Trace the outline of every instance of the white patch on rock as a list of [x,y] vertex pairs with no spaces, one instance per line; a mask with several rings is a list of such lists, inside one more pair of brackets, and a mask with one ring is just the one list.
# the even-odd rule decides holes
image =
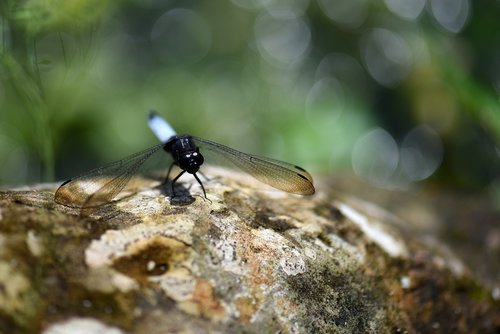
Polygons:
[[499,288],[498,286],[493,288],[491,294],[493,299],[497,301],[500,300],[500,286]]
[[311,248],[305,248],[304,253],[306,256],[313,260],[316,259],[316,251],[315,251]]
[[235,226],[235,222],[239,219],[235,214],[231,213],[228,217],[221,219],[213,219],[212,224],[216,227],[222,231],[224,231],[225,236],[226,235],[232,235],[232,234],[237,232]]
[[155,269],[156,265],[156,262],[151,260],[147,262],[147,271],[150,272],[154,269]]
[[218,265],[222,267],[226,271],[230,272],[237,275],[245,275],[246,272],[244,267],[241,264],[237,257],[236,252],[236,240],[230,239],[220,239],[218,240],[211,240],[212,250],[213,248],[213,254],[220,262]]
[[44,248],[42,243],[38,235],[36,235],[35,231],[31,230],[29,230],[26,237],[26,242],[27,246],[33,256],[37,257],[41,256],[43,254]]
[[16,266],[14,261],[0,261],[0,310],[8,314],[22,313],[22,311],[25,307],[25,303],[32,300],[26,300],[29,295],[28,293],[31,287],[31,283],[20,271]]
[[280,234],[271,229],[260,229],[256,231],[256,233],[260,239],[269,243],[269,245],[282,245],[287,243],[288,241]]
[[403,243],[397,240],[390,234],[383,230],[381,226],[377,226],[375,222],[369,220],[368,217],[362,214],[346,204],[338,203],[337,205],[339,210],[362,230],[366,236],[382,248],[388,254],[393,257],[403,256],[407,254],[407,250]]
[[96,319],[90,318],[73,318],[57,323],[53,324],[41,333],[44,334],[125,334],[120,328],[110,326]]
[[294,276],[298,274],[304,273],[306,270],[306,265],[299,251],[295,249],[290,248],[286,255],[280,259],[279,263],[284,272],[288,275]]
[[404,277],[401,277],[400,282],[402,286],[403,289],[409,289],[411,285],[411,282],[410,277],[406,276],[402,276]]
[[160,286],[167,296],[179,302],[186,301],[190,300],[192,298],[196,282],[194,278],[187,273],[180,270],[164,275],[150,278],[151,281],[159,283]]
[[130,278],[130,277],[118,272],[114,272],[114,273],[111,278],[111,282],[113,286],[117,288],[120,291],[125,293],[138,288],[138,284],[134,279]]
[[258,239],[254,240],[254,243],[259,242],[265,247],[273,250],[277,253],[276,255],[279,259],[278,263],[283,270],[287,275],[296,275],[306,271],[306,265],[302,255],[297,249],[285,245],[290,242],[280,234],[271,229],[260,229],[256,231]]
[[236,242],[233,240],[222,239],[215,241],[213,247],[214,247],[214,251],[218,258],[222,261],[228,263],[226,262],[231,262],[235,261],[236,257],[236,250],[235,252]]

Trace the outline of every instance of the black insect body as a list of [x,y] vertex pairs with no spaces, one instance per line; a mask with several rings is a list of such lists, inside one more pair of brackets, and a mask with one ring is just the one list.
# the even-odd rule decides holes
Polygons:
[[149,125],[163,143],[152,147],[64,182],[56,191],[54,199],[56,203],[72,207],[87,208],[103,205],[113,200],[124,188],[131,179],[151,157],[163,151],[169,153],[173,161],[168,169],[167,180],[173,166],[176,165],[183,171],[172,180],[172,192],[175,197],[173,184],[186,172],[192,174],[202,188],[205,198],[207,193],[197,174],[205,161],[204,154],[229,162],[230,164],[251,175],[262,182],[281,190],[300,195],[312,195],[315,191],[311,175],[300,167],[277,160],[244,153],[218,143],[190,135],[177,135],[169,124],[155,113],[151,113],[149,121]]
[[186,172],[193,175],[201,187],[206,199],[206,192],[202,183],[196,174],[204,161],[203,155],[199,152],[199,148],[195,144],[192,137],[188,135],[179,136],[175,135],[165,144],[164,149],[167,152],[171,154],[174,161],[170,166],[167,175],[167,180],[169,176],[172,168],[175,164],[183,171],[172,180],[172,192],[174,195],[174,183]]

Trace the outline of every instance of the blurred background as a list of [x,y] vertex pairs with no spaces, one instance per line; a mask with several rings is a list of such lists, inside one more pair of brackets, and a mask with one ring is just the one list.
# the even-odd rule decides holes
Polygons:
[[409,190],[427,185],[485,194],[493,203],[500,204],[500,1],[440,0],[242,0],[208,1],[129,0],[117,1],[83,0],[1,0],[0,9],[0,183],[3,187],[66,179],[107,162],[121,158],[158,143],[145,122],[149,110],[154,109],[169,120],[179,133],[190,133],[220,142],[243,151],[261,154],[301,165],[318,176],[353,175],[381,189]]

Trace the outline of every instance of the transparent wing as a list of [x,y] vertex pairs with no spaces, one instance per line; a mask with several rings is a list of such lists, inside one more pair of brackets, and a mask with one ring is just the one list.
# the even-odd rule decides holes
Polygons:
[[202,154],[208,153],[213,155],[216,158],[221,158],[229,162],[233,165],[264,183],[281,190],[292,193],[303,195],[312,195],[315,191],[311,175],[306,171],[300,167],[281,161],[244,153],[218,143],[196,137],[192,137],[195,143],[200,147]]
[[146,161],[157,152],[161,152],[164,144],[159,144],[142,151],[134,154],[125,158],[111,163],[64,182],[57,190],[54,197],[55,202],[66,206],[79,208],[94,207],[110,202],[121,192],[134,174],[136,174]]

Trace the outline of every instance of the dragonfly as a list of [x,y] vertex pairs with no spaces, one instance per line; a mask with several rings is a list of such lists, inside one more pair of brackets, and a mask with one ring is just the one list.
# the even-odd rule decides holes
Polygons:
[[55,191],[54,202],[68,207],[85,208],[97,207],[113,201],[124,189],[134,175],[138,173],[146,162],[159,154],[166,154],[170,156],[171,160],[166,179],[168,180],[173,167],[177,166],[182,171],[172,179],[171,184],[172,198],[175,197],[174,185],[182,175],[186,173],[191,174],[201,187],[204,197],[206,198],[206,190],[197,174],[205,161],[204,155],[210,156],[217,160],[223,160],[260,181],[282,191],[300,195],[311,195],[315,193],[312,176],[304,169],[298,166],[281,161],[256,155],[244,153],[216,142],[190,135],[178,135],[169,123],[155,112],[151,111],[149,115],[148,124],[161,143],[119,160],[95,169],[66,181]]

